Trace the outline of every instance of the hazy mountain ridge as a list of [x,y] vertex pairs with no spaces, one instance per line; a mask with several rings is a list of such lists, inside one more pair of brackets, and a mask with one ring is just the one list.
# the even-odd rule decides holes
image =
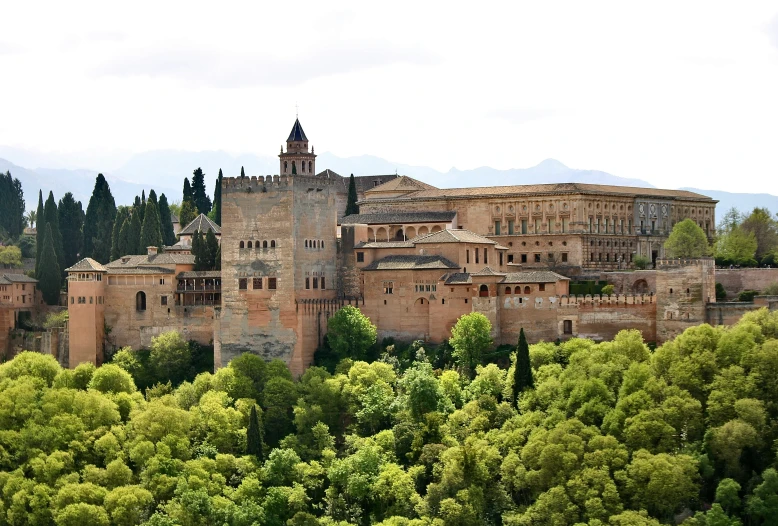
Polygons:
[[[8,170],[22,181],[28,209],[36,207],[38,189],[42,188],[45,194],[52,189],[57,200],[68,190],[86,207],[93,188],[96,175],[100,170],[106,176],[118,205],[129,204],[143,190],[154,188],[157,193],[166,193],[170,202],[180,201],[183,177],[191,177],[194,168],[201,167],[204,171],[207,191],[212,195],[214,181],[221,168],[225,177],[237,177],[243,166],[247,176],[278,174],[278,158],[251,154],[234,154],[224,151],[191,152],[172,150],[156,150],[133,155],[118,154],[113,158],[96,154],[84,156],[84,162],[94,162],[117,168],[113,170],[73,169],[77,164],[74,155],[47,154],[37,157],[33,152],[0,146],[0,154],[9,155],[9,161],[0,157],[0,172]],[[325,151],[317,157],[317,172],[329,168],[343,176],[390,174],[407,175],[441,188],[572,182],[653,188],[652,184],[641,179],[622,177],[597,170],[571,168],[554,159],[547,159],[533,167],[502,170],[486,166],[465,170],[453,168],[444,173],[429,167],[396,163],[370,154],[344,158]],[[769,194],[735,193],[718,190],[704,190],[685,188],[719,200],[719,215],[733,206],[746,213],[756,206],[765,207],[774,212],[778,211],[778,197]],[[45,162],[56,168],[29,168],[26,166],[42,166]]]

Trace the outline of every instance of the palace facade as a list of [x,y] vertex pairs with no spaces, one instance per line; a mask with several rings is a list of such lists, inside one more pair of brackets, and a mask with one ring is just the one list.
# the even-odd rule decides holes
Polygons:
[[[573,337],[610,338],[621,329],[639,328],[646,340],[662,342],[690,325],[705,322],[707,305],[716,301],[713,260],[665,260],[662,246],[675,223],[689,217],[713,237],[716,201],[692,192],[572,183],[450,189],[439,189],[404,175],[356,176],[360,213],[344,217],[349,179],[329,170],[317,172],[315,152],[297,119],[279,158],[279,175],[222,179],[222,226],[200,218],[182,228],[182,241],[158,254],[153,246],[145,256],[126,256],[103,266],[87,258],[68,269],[68,307],[70,311],[70,365],[102,361],[105,349],[148,346],[153,335],[176,329],[189,339],[213,344],[217,368],[245,351],[285,360],[296,375],[312,363],[314,351],[321,345],[329,317],[346,303],[359,307],[378,327],[379,337],[440,342],[448,338],[457,319],[468,312],[482,312],[491,320],[496,343],[515,343],[522,326],[532,342]],[[609,297],[569,295],[570,278],[634,268],[637,256],[646,257],[655,268],[655,291],[648,291],[637,272],[635,286]],[[221,271],[195,273],[185,237],[208,228],[220,231]]]

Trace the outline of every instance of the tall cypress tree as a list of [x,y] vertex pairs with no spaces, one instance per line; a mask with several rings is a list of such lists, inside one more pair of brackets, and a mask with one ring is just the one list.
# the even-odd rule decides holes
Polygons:
[[215,182],[213,205],[211,212],[210,217],[216,224],[221,225],[221,206],[222,202],[221,193],[221,188],[223,177],[222,171],[223,170],[219,169],[219,173],[217,178]]
[[117,252],[120,257],[134,254],[136,249],[134,238],[132,232],[132,225],[133,221],[131,216],[127,215],[124,219],[120,229]]
[[139,255],[146,253],[146,249],[142,247],[141,240],[141,235],[142,225],[139,211],[135,208],[132,213],[129,234],[129,248],[131,249],[130,254]]
[[200,167],[193,171],[193,176],[191,188],[193,201],[199,213],[203,214],[207,214],[210,212],[212,205],[211,201],[207,194],[204,179],[204,173]]
[[37,214],[36,235],[36,256],[35,275],[38,276],[39,265],[45,237],[45,229],[44,208],[42,196],[42,190],[39,190],[39,198],[36,216]]
[[0,173],[0,230],[4,230],[11,238],[17,238],[23,233],[25,216],[25,203],[21,183],[18,179],[14,179],[8,170],[4,174]]
[[188,201],[193,203],[193,198],[192,189],[188,178],[185,176],[183,187],[183,191],[182,204]]
[[215,260],[214,270],[221,270],[221,253],[220,244],[217,249]]
[[112,235],[111,261],[115,260],[125,255],[127,255],[121,252],[126,249],[126,245],[122,244],[121,232],[125,222],[129,217],[129,209],[125,206],[120,206],[117,210],[117,214],[115,220]]
[[244,168],[245,167],[241,166],[241,170],[240,175],[241,178],[245,178],[246,177],[245,174]]
[[41,223],[45,232],[43,242],[43,249],[41,253],[41,259],[38,276],[38,287],[45,302],[49,305],[58,305],[59,301],[59,295],[61,284],[61,275],[54,246],[52,230],[50,223]]
[[150,199],[147,202],[141,232],[141,248],[144,249],[151,246],[158,247],[162,247],[162,240],[159,215],[157,209],[156,203]]
[[186,227],[192,221],[197,217],[197,214],[194,206],[191,201],[184,201],[181,206],[179,216],[180,228],[182,229]]
[[192,254],[195,258],[194,267],[194,271],[199,271],[208,270],[207,263],[207,248],[201,232],[199,230],[194,233],[192,240]]
[[158,207],[161,231],[164,244],[169,246],[175,244],[176,238],[173,228],[171,213],[167,199],[164,193],[159,196]]
[[63,270],[67,267],[63,264],[65,263],[62,237],[59,225],[59,216],[56,202],[54,199],[53,192],[50,191],[49,195],[44,205],[44,221],[51,226],[52,241],[57,258],[58,267]]
[[514,407],[518,408],[518,399],[521,392],[534,387],[534,380],[531,365],[528,345],[523,328],[521,328],[518,342],[513,381],[513,403]]
[[249,421],[249,425],[247,429],[247,439],[246,454],[254,456],[258,461],[264,461],[262,441],[262,427],[260,424],[258,414],[256,409],[256,405],[252,405]]
[[208,230],[204,241],[206,257],[207,270],[214,270],[216,265],[216,259],[219,247],[218,241],[213,231],[212,230]]
[[358,198],[353,172],[350,176],[349,182],[347,202],[345,213],[346,216],[359,213],[359,208],[357,204]]
[[83,256],[90,257],[101,263],[107,263],[110,258],[111,242],[111,236],[116,215],[116,205],[107,182],[102,174],[98,174],[93,192],[88,205],[85,217],[83,233],[84,241]]
[[62,268],[63,270],[75,264],[78,260],[83,248],[83,211],[81,202],[77,202],[71,192],[67,192],[59,202],[58,207],[58,214],[59,226],[63,241],[64,261]]
[[152,188],[149,193],[148,200],[146,201],[151,202],[153,201],[157,206],[158,204],[158,199],[156,193]]

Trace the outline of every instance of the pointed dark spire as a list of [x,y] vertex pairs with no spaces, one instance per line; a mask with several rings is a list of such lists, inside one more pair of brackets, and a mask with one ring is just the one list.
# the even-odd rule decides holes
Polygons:
[[293,127],[287,142],[307,141],[308,140],[306,136],[298,119],[296,119]]

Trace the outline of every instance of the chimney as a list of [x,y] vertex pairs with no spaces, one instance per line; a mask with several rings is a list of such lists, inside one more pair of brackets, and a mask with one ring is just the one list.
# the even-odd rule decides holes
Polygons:
[[158,251],[158,248],[155,246],[148,246],[147,249],[148,256],[150,256],[157,255]]

